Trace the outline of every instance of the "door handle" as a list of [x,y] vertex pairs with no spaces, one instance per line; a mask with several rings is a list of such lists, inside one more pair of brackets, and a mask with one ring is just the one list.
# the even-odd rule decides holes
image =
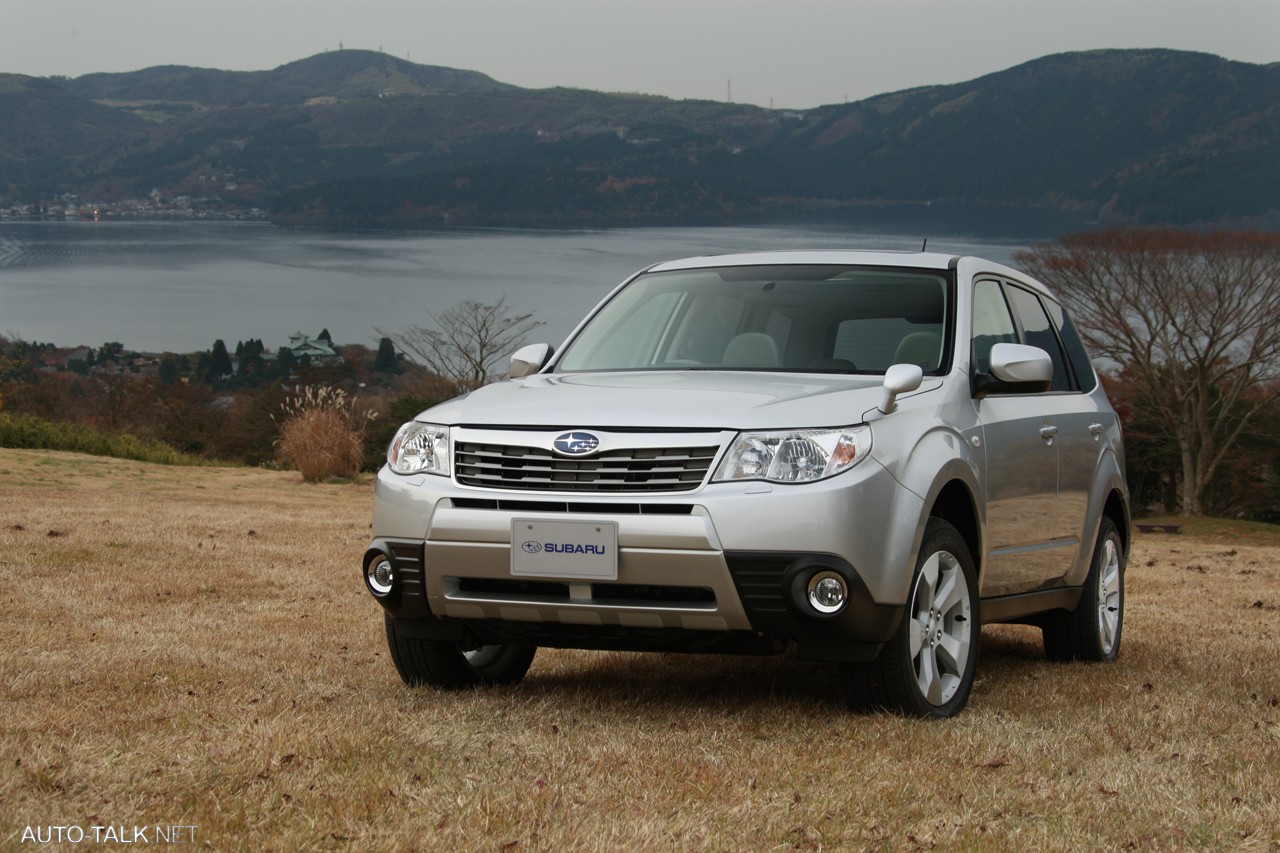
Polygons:
[[1042,427],[1039,431],[1041,437],[1047,440],[1050,440],[1057,436],[1058,432],[1058,427],[1050,425]]
[[1096,436],[1101,435],[1104,430],[1103,424],[1094,422],[1089,425],[1089,429],[1090,433]]

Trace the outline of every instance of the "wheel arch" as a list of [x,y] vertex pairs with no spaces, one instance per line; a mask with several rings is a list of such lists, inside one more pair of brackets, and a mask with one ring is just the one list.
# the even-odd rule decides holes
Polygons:
[[1098,535],[1103,517],[1111,520],[1116,527],[1121,540],[1123,555],[1127,560],[1132,538],[1128,490],[1120,457],[1114,452],[1106,451],[1101,454],[1082,527],[1079,533],[1081,545],[1075,562],[1067,576],[1066,582],[1070,586],[1081,586],[1087,577],[1098,542]]
[[936,427],[926,432],[892,470],[902,485],[922,499],[919,519],[910,557],[913,565],[918,556],[927,520],[937,516],[957,529],[968,547],[980,583],[984,569],[983,550],[985,512],[982,508],[984,491],[981,474],[985,464],[976,447],[964,434]]
[[977,509],[977,502],[969,485],[962,479],[954,478],[942,485],[934,499],[929,511],[929,516],[939,518],[951,524],[959,533],[966,543],[980,582],[983,572],[983,555],[981,526]]
[[1125,557],[1129,555],[1130,551],[1132,532],[1128,504],[1123,494],[1117,489],[1111,489],[1103,506],[1102,515],[1110,519],[1116,527],[1118,532]]

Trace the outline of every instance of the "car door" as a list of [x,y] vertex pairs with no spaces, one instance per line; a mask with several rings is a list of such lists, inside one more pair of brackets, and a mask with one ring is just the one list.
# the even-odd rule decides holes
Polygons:
[[[981,595],[987,597],[1014,594],[1038,588],[1056,571],[1062,555],[1055,554],[1054,536],[1057,526],[1058,445],[1051,418],[1047,417],[1039,394],[995,393],[974,401],[985,449],[986,525],[984,570],[981,580]],[[991,348],[997,343],[1022,343],[1002,282],[994,278],[977,280],[974,284],[972,342],[973,369],[984,374],[989,371]]]
[[1058,537],[1067,540],[1078,540],[1086,547],[1091,547],[1092,530],[1085,530],[1090,496],[1106,446],[1104,439],[1108,425],[1114,424],[1115,416],[1108,405],[1104,410],[1094,392],[1098,385],[1098,379],[1083,344],[1062,307],[1052,300],[1041,297],[1041,302],[1046,311],[1071,374],[1071,395],[1064,395],[1065,410],[1060,417],[1059,438]]

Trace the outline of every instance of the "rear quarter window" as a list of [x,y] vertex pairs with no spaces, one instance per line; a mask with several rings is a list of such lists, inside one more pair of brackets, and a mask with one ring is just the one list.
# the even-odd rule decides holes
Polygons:
[[1045,300],[1045,305],[1058,333],[1081,390],[1087,393],[1097,387],[1096,374],[1087,351],[1070,318],[1060,305],[1050,300]]

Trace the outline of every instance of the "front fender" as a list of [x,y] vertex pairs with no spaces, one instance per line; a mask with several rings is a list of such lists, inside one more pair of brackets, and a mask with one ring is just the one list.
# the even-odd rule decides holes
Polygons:
[[[906,566],[912,569],[918,559],[927,521],[945,492],[958,482],[963,488],[968,512],[972,518],[972,530],[961,532],[973,547],[972,559],[981,574],[985,521],[984,515],[980,510],[984,500],[980,472],[985,461],[981,454],[981,446],[976,447],[960,432],[940,425],[924,434],[900,456],[889,455],[880,460],[904,489],[896,496],[893,517],[914,516],[914,531]],[[909,591],[912,571],[899,572],[900,586],[894,600],[905,601]]]

